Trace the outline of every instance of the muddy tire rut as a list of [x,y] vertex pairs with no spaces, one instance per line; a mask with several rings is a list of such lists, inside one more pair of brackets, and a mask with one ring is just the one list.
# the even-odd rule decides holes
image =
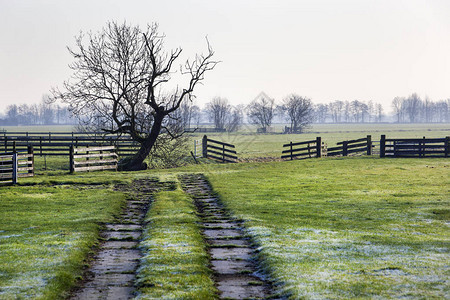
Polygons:
[[199,174],[181,175],[180,180],[185,192],[191,195],[198,210],[198,214],[202,221],[203,233],[205,239],[209,246],[210,264],[214,274],[214,278],[216,286],[220,293],[219,297],[222,299],[266,299],[271,297],[271,287],[270,283],[266,281],[255,255],[255,250],[250,239],[244,232],[242,222],[232,217],[213,192],[211,187],[203,175]]
[[158,189],[168,189],[168,187],[154,179],[144,179],[134,181],[132,185],[122,185],[117,187],[118,190],[129,193],[131,196],[127,201],[126,205],[119,218],[113,223],[106,224],[100,234],[103,240],[84,275],[83,280],[73,293],[72,299],[133,299],[136,295],[136,289],[135,285],[136,277],[136,271],[139,265],[139,261],[142,256],[138,246],[145,225],[145,217],[151,202],[152,196]]

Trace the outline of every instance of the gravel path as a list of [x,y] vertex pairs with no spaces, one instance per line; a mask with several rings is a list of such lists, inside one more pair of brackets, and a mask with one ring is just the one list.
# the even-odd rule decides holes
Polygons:
[[221,299],[262,299],[269,298],[271,294],[271,287],[269,283],[263,280],[258,265],[250,239],[246,236],[243,230],[242,223],[232,217],[214,194],[209,184],[203,175],[195,174],[180,176],[184,191],[192,196],[198,209],[198,213],[202,221],[203,229],[203,234],[209,246],[210,260],[211,267],[214,273],[214,280],[219,291]]

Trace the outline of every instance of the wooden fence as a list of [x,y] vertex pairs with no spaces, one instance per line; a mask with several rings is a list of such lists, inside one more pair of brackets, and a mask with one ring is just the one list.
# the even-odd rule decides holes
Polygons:
[[[313,140],[302,142],[284,144],[283,147],[290,147],[286,150],[283,150],[281,158],[284,159],[289,158],[291,161],[295,158],[305,158],[318,157],[322,157],[323,146],[322,144],[321,137],[317,137],[316,140]],[[302,146],[299,148],[294,148],[298,146]]]
[[228,148],[235,148],[235,146],[231,144],[226,143],[210,139],[205,135],[202,140],[202,153],[204,158],[210,158],[214,159],[223,163],[227,162],[232,163],[236,162],[238,158],[236,155],[236,151]]
[[86,171],[105,170],[117,170],[118,158],[116,151],[114,146],[94,147],[76,148],[72,145],[70,148],[70,173]]
[[10,180],[13,184],[17,184],[18,178],[29,177],[34,176],[34,160],[33,147],[29,145],[27,151],[16,152],[0,154],[0,181],[4,182],[5,181],[9,182]]
[[372,151],[373,147],[371,135],[367,135],[367,137],[359,139],[346,141],[338,142],[336,147],[331,147],[326,149],[326,156],[339,156],[337,155],[348,156],[349,154],[360,153],[364,153],[368,155],[372,155]]
[[380,157],[450,157],[450,137],[440,138],[427,138],[423,137],[422,139],[387,139],[385,135],[382,135],[380,142]]
[[70,145],[77,147],[98,146],[115,146],[118,154],[121,156],[129,156],[134,154],[140,148],[139,144],[135,142],[128,136],[108,135],[96,132],[80,133],[74,132],[70,133],[66,132],[53,132],[49,133],[37,132],[4,132],[0,134],[0,152],[17,151],[25,150],[29,146],[34,146],[35,155],[44,156],[67,156]]

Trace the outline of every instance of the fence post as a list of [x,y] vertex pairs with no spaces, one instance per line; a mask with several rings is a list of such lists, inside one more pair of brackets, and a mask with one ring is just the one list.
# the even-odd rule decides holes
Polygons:
[[74,148],[73,143],[71,146],[70,144],[69,153],[70,168],[70,172],[71,174],[74,173]]
[[425,157],[425,150],[426,140],[425,142],[426,137],[424,135],[423,137],[423,142],[419,142],[419,157]]
[[322,157],[322,142],[321,137],[316,137],[316,155],[318,158]]
[[381,135],[380,144],[380,158],[386,157],[385,156],[386,137],[385,135]]
[[12,156],[12,182],[13,184],[17,184],[18,172],[18,167],[17,154],[15,151]]
[[202,140],[202,156],[205,158],[209,157],[207,155],[207,137],[205,134]]
[[8,138],[5,134],[5,143],[4,141],[5,147],[5,152],[9,152],[7,150],[7,140]]
[[222,163],[225,163],[225,145],[222,145]]
[[450,136],[447,136],[445,139],[445,157],[448,157],[450,152]]
[[27,167],[30,167],[31,165],[32,169],[27,171],[29,172],[28,173],[32,175],[30,176],[34,176],[34,161],[33,146],[31,145],[30,144],[27,148],[27,152],[29,156],[28,155],[28,160]]
[[15,154],[16,150],[16,141],[13,141],[13,151]]
[[42,136],[39,137],[40,141],[40,156],[42,156]]
[[367,155],[372,155],[372,142],[371,135],[367,135]]
[[348,141],[343,141],[343,156],[348,156]]
[[293,150],[292,141],[290,141],[290,160],[293,160]]

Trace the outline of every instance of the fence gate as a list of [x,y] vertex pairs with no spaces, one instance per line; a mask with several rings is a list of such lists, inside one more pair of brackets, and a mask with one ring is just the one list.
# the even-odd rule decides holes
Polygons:
[[16,185],[18,178],[29,177],[34,176],[34,160],[33,147],[29,145],[27,151],[16,151],[9,153],[0,154],[0,181],[9,181]]
[[116,152],[116,148],[114,146],[96,147],[75,148],[72,144],[70,147],[70,173],[82,171],[109,170],[117,170],[118,160],[118,156]]
[[206,158],[210,158],[214,159],[223,163],[235,163],[238,158],[235,154],[237,154],[235,150],[229,149],[230,148],[235,148],[235,146],[231,144],[226,143],[210,139],[205,135],[202,140],[202,156]]
[[440,138],[434,138],[410,139],[412,138],[404,139],[387,139],[385,135],[382,134],[380,142],[380,157],[450,157],[450,137]]

